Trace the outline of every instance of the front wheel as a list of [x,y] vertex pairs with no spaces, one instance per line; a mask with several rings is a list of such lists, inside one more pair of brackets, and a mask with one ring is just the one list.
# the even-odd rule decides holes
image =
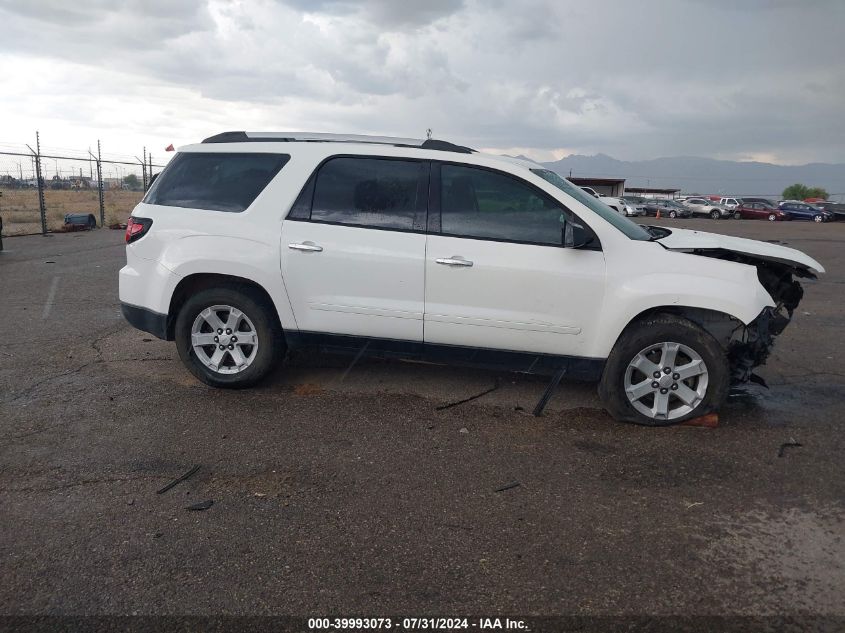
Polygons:
[[677,216],[677,212],[675,211],[670,211],[669,213],[669,217],[673,219],[675,219]]
[[599,394],[606,408],[616,419],[651,426],[664,426],[704,415],[718,409],[726,398],[729,385],[729,368],[725,352],[712,335],[688,319],[668,314],[658,314],[629,326],[617,342],[608,359],[599,386]]
[[823,222],[824,220],[823,216],[819,215],[815,215],[817,216],[814,216],[813,220],[818,223]]
[[738,212],[734,212],[733,218],[737,220],[741,219],[741,214]]
[[777,216],[774,214],[769,214],[768,216],[768,220],[773,222],[777,220]]
[[175,326],[175,335],[178,353],[183,363],[192,374],[205,384],[225,388],[241,388],[253,385],[267,374],[281,356],[284,348],[283,335],[271,308],[257,291],[249,287],[224,287],[201,290],[190,297],[179,312]]
[[712,210],[710,214],[711,219],[717,220],[720,219],[720,215],[719,211],[715,210]]

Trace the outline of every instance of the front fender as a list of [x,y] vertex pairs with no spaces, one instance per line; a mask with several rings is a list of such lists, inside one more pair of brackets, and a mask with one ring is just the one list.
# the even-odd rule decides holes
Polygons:
[[765,307],[775,307],[775,302],[759,282],[756,269],[748,265],[681,254],[670,254],[686,258],[693,257],[702,262],[701,270],[693,272],[670,272],[654,271],[643,274],[633,273],[611,281],[608,295],[616,298],[615,303],[620,309],[602,314],[600,332],[605,333],[596,342],[593,356],[606,357],[625,328],[642,313],[659,308],[698,308],[727,314],[747,325],[753,321]]

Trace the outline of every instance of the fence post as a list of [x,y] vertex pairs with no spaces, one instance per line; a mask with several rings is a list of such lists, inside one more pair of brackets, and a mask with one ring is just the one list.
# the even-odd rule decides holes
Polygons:
[[143,188],[146,193],[148,186],[148,173],[146,163],[146,148],[144,145],[143,150],[142,172],[143,174]]
[[100,217],[100,224],[101,228],[105,226],[104,195],[104,192],[102,176],[101,155],[101,146],[99,138],[97,144],[98,151],[96,160],[97,164],[98,184],[98,193]]
[[36,150],[35,154],[37,186],[38,190],[40,218],[42,231],[42,237],[47,235],[46,207],[44,192],[44,185],[41,166],[40,143],[40,136],[38,131],[36,131]]

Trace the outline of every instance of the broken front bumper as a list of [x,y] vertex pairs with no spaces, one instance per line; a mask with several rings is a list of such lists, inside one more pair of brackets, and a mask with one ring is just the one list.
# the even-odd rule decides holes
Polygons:
[[791,319],[791,315],[783,308],[765,307],[759,316],[746,326],[740,339],[734,341],[728,351],[732,385],[744,383],[752,379],[754,368],[765,363],[774,342],[774,338],[785,330]]

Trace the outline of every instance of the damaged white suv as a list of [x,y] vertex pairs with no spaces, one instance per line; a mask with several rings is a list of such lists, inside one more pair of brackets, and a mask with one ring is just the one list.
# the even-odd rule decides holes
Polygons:
[[653,425],[674,423],[718,409],[732,384],[750,380],[754,367],[764,362],[774,339],[787,324],[803,293],[795,277],[812,278],[824,268],[802,252],[767,243],[687,230],[640,226],[626,219],[557,174],[534,163],[488,155],[442,141],[311,134],[229,132],[181,149],[134,210],[126,233],[127,264],[120,272],[120,298],[124,315],[133,326],[175,343],[185,365],[201,381],[217,387],[246,387],[264,377],[289,348],[306,348],[477,365],[599,381],[599,394],[615,418]]

